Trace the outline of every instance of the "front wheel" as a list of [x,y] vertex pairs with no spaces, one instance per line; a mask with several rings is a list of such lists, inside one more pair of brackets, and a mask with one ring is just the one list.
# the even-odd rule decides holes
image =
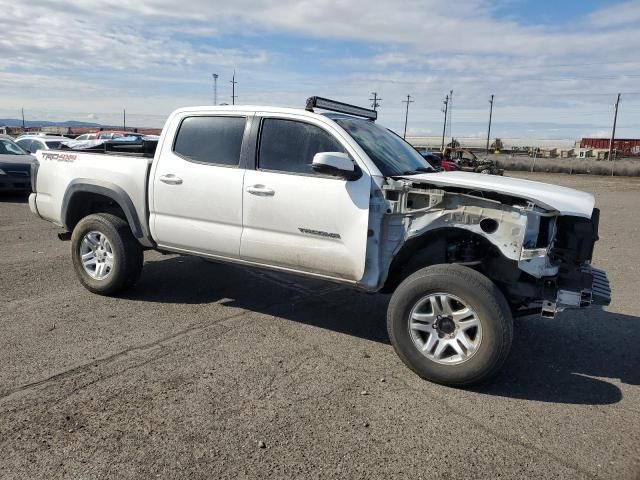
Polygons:
[[419,270],[403,281],[393,294],[388,308],[387,323],[389,336],[397,353],[404,363],[422,378],[445,385],[461,387],[480,383],[496,373],[508,355],[512,339],[513,323],[509,307],[502,293],[487,277],[470,268],[458,265],[436,265]]
[[72,249],[72,259],[76,273],[83,286],[92,292],[103,295],[112,295],[127,289],[133,285],[139,277],[143,266],[143,251],[141,245],[134,237],[126,221],[112,214],[101,213],[90,215],[82,219],[74,228],[71,239]]

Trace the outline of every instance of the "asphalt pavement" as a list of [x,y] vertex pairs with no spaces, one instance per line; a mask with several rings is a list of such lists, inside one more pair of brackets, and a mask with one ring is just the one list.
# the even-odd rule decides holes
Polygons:
[[466,391],[423,382],[400,362],[389,343],[385,326],[386,296],[361,293],[331,284],[179,256],[147,252],[141,281],[121,299],[92,295],[76,281],[70,261],[69,243],[56,239],[57,227],[31,216],[24,195],[0,195],[0,478],[97,478],[383,478],[585,478],[640,479],[640,179],[518,173],[522,177],[562,184],[594,193],[603,214],[594,265],[607,270],[614,291],[611,307],[569,312],[553,320],[531,317],[516,320],[513,350],[501,374],[490,384]]

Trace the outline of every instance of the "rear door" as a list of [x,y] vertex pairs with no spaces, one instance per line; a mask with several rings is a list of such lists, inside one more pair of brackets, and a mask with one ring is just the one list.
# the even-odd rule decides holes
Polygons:
[[159,246],[169,249],[227,257],[238,257],[242,224],[242,189],[245,170],[239,165],[245,129],[248,125],[248,115],[240,113],[207,115],[195,113],[177,118],[169,127],[152,175],[152,193],[150,197],[150,224],[153,236]]
[[364,272],[368,222],[369,199],[371,182],[368,172],[364,171],[359,179],[350,181],[340,178],[317,174],[311,168],[313,156],[318,152],[339,151],[349,153],[353,160],[355,155],[338,129],[334,129],[315,119],[271,116],[261,118],[258,145],[257,166],[255,170],[246,170],[243,197],[243,231],[241,245],[241,258],[249,261],[353,281],[361,279]]

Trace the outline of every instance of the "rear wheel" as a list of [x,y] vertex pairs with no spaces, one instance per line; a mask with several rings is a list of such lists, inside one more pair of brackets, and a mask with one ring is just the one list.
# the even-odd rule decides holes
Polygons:
[[71,241],[72,247],[72,259],[77,276],[84,287],[94,293],[105,295],[112,295],[125,290],[133,285],[139,277],[143,266],[143,251],[141,245],[134,237],[126,221],[112,214],[101,213],[90,215],[82,219],[73,230]]
[[508,355],[512,339],[512,320],[509,307],[502,293],[489,279],[476,271],[460,265],[436,265],[418,271],[406,279],[394,292],[388,309],[387,322],[390,339],[397,353],[406,365],[423,378],[450,386],[468,386],[482,382],[496,373]]

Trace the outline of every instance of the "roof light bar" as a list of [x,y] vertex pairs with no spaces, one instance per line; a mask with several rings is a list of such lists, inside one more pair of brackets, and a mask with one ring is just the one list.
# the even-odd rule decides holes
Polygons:
[[377,111],[364,108],[328,99],[321,97],[313,96],[307,99],[306,110],[313,111],[313,108],[318,108],[331,111],[348,114],[365,118],[375,121],[377,118]]

